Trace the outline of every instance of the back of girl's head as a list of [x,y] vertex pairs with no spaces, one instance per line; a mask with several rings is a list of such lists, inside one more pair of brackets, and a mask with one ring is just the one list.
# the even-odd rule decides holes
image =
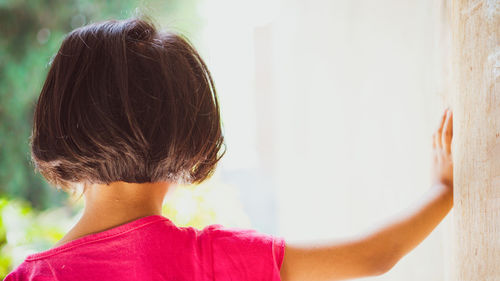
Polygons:
[[149,22],[137,18],[119,21],[109,21],[88,25],[77,29],[68,34],[52,62],[35,110],[31,143],[32,157],[36,167],[47,180],[54,185],[67,189],[74,183],[107,183],[118,181],[137,183],[167,181],[171,182],[198,183],[211,176],[222,154],[223,138],[217,96],[210,73],[197,52],[185,38],[172,32],[160,32]]

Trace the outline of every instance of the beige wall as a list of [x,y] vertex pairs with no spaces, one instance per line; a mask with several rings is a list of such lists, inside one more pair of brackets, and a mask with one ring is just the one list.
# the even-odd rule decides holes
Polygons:
[[500,1],[471,1],[455,0],[450,7],[453,16],[450,23],[453,36],[452,45],[452,74],[453,80],[451,87],[456,95],[455,101],[456,113],[456,147],[455,170],[456,174],[454,236],[453,250],[454,255],[453,280],[500,280],[500,89],[499,85],[500,75]]

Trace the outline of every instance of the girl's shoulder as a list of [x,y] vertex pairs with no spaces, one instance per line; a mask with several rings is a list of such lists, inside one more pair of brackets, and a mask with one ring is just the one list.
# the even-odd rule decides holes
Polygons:
[[207,226],[202,231],[202,235],[209,237],[212,257],[215,262],[213,261],[214,275],[224,280],[234,280],[234,276],[238,276],[237,280],[280,280],[280,269],[283,262],[285,247],[285,239],[279,236],[275,236],[250,229],[231,227],[225,227],[218,224]]

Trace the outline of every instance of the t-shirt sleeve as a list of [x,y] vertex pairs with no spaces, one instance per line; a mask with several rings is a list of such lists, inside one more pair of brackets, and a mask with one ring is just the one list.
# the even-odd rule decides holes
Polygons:
[[280,270],[283,260],[285,248],[285,241],[283,237],[266,234],[251,229],[233,228],[227,228],[218,224],[207,226],[204,230],[210,238],[213,274],[216,281],[236,280],[241,281],[247,280],[258,281],[276,281],[281,280],[280,275]]

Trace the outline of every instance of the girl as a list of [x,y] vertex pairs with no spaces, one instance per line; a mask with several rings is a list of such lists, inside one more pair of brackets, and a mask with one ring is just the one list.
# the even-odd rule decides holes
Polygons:
[[199,183],[210,177],[225,151],[216,92],[209,70],[189,41],[178,34],[157,31],[149,22],[137,19],[92,24],[75,30],[66,37],[52,63],[35,109],[31,149],[36,169],[52,184],[71,191],[78,183],[84,186],[85,209],[81,220],[51,249],[28,256],[5,280],[283,280],[339,280],[383,274],[432,232],[453,206],[453,167],[451,154],[452,126],[451,111],[445,111],[439,128],[433,138],[434,157],[433,184],[425,197],[415,207],[372,232],[344,241],[312,247],[293,245],[282,238],[242,229],[211,225],[201,230],[190,227],[178,227],[161,214],[161,206],[167,190],[176,183]]

